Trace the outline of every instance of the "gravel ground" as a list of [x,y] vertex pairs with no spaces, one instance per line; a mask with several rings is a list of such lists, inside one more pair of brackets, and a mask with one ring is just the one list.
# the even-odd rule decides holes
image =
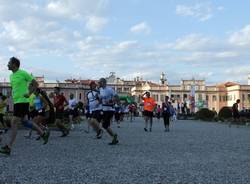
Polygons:
[[230,183],[234,184],[250,183],[250,128],[240,128],[234,127],[230,128],[225,125],[212,123],[207,123],[195,121],[178,121],[173,124],[170,132],[164,132],[163,127],[163,123],[155,122],[153,128],[153,132],[144,132],[143,127],[143,122],[140,118],[132,123],[124,122],[120,130],[113,126],[114,130],[118,133],[120,142],[118,146],[111,146],[107,143],[111,140],[105,133],[102,140],[98,140],[94,138],[95,134],[91,132],[88,134],[84,132],[86,124],[81,125],[71,132],[70,137],[61,138],[59,132],[55,131],[51,131],[51,139],[47,145],[42,145],[42,141],[37,141],[33,139],[27,139],[23,136],[27,131],[20,129],[16,144],[10,157],[0,155],[0,184],[5,183],[25,184],[26,183],[38,184],[43,183],[58,183],[62,184],[66,183],[111,184],[129,184],[140,183],[144,184],[191,183],[217,184]]

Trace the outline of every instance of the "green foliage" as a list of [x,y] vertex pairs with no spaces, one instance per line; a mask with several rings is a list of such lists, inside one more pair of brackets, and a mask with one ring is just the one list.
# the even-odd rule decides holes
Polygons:
[[195,116],[197,120],[198,119],[206,121],[212,121],[214,118],[216,114],[214,114],[216,113],[206,108],[203,108],[201,109],[197,112]]
[[222,120],[223,118],[223,120],[228,119],[230,119],[232,116],[232,108],[230,107],[226,107],[226,106],[222,108],[221,108],[218,115],[218,118]]

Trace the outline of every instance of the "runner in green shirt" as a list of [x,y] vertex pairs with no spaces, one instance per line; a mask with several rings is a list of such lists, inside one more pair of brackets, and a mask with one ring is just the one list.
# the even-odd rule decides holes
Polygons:
[[13,117],[11,121],[11,136],[9,144],[6,145],[0,149],[0,153],[7,154],[5,155],[10,155],[11,151],[11,147],[12,147],[15,141],[17,133],[17,126],[19,122],[22,122],[25,127],[32,128],[36,130],[43,139],[45,145],[48,141],[49,135],[49,131],[44,131],[37,125],[31,121],[28,120],[29,108],[29,97],[31,93],[35,91],[38,86],[38,84],[34,78],[29,74],[25,71],[19,69],[20,66],[20,62],[18,58],[12,57],[9,61],[8,65],[8,69],[12,71],[13,72],[10,76],[10,82],[12,89],[12,96],[14,104]]

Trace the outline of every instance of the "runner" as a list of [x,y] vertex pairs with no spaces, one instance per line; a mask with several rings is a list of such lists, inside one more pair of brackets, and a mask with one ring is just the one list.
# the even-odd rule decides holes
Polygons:
[[15,141],[17,133],[18,128],[17,126],[19,122],[22,122],[25,127],[32,128],[36,130],[43,139],[45,145],[48,141],[49,137],[49,131],[43,131],[41,128],[31,121],[28,120],[29,106],[29,100],[28,98],[30,94],[34,91],[35,91],[38,86],[38,84],[32,76],[25,71],[20,69],[19,70],[20,64],[19,58],[11,57],[8,64],[8,69],[12,71],[13,72],[10,76],[10,82],[12,89],[12,95],[14,103],[14,109],[13,116],[11,122],[11,135],[9,143],[0,149],[0,153],[7,154],[5,155],[10,155],[11,153],[11,149]]
[[157,107],[156,117],[157,115],[158,123],[160,121],[161,113],[161,108],[159,104]]
[[77,110],[77,103],[76,99],[75,99],[73,94],[71,92],[70,96],[68,108],[70,109],[68,109],[69,111],[69,115],[70,129],[73,130],[74,128],[73,118],[76,117],[77,113],[78,113]]
[[114,106],[115,110],[115,120],[117,124],[117,128],[120,128],[120,125],[122,113],[122,109],[121,105],[119,101],[117,101]]
[[170,129],[169,128],[171,114],[170,110],[169,97],[167,96],[165,96],[165,101],[162,105],[162,114],[164,122],[165,132],[169,132]]
[[[233,120],[236,124],[237,122],[237,127],[240,121],[240,117],[239,108],[240,99],[238,99],[237,98],[236,103],[233,104],[232,109]],[[229,127],[231,127],[231,123],[230,122]]]
[[147,133],[148,129],[148,121],[150,121],[150,132],[152,131],[153,117],[153,112],[156,104],[153,98],[150,97],[150,93],[149,92],[145,92],[142,96],[144,106],[144,110],[143,112],[145,120],[145,127],[144,129]]
[[61,137],[64,137],[68,135],[69,134],[69,130],[64,122],[65,112],[64,114],[64,109],[68,104],[68,102],[64,96],[63,93],[60,93],[60,89],[59,87],[55,87],[54,90],[55,95],[54,98],[54,106],[56,110],[55,115],[55,123],[56,125],[62,133]]
[[0,132],[2,133],[4,132],[5,134],[8,130],[8,128],[5,122],[4,121],[4,117],[6,113],[7,103],[7,97],[1,93],[0,94],[0,121],[2,125],[3,129],[3,132]]
[[[50,110],[49,103],[47,99],[46,99],[42,93],[43,93],[41,89],[37,88],[37,89],[34,93],[35,96],[34,101],[34,109],[35,107],[34,113],[33,122],[35,122],[41,129],[49,131],[47,124],[49,122],[47,122],[49,118],[49,114],[48,114]],[[35,139],[38,140],[42,137],[39,136]]]
[[110,87],[107,87],[107,84],[106,79],[102,78],[99,80],[100,94],[100,99],[102,103],[103,117],[103,123],[102,125],[103,127],[108,133],[112,138],[112,142],[108,144],[113,145],[114,145],[118,143],[119,142],[117,138],[118,137],[116,133],[114,133],[110,126],[112,117],[113,117],[114,111],[114,104],[118,99],[118,97],[114,90]]
[[99,139],[103,136],[102,135],[103,132],[100,126],[100,125],[102,118],[102,108],[100,100],[100,96],[99,92],[96,88],[97,86],[95,82],[96,81],[90,81],[89,85],[90,87],[90,91],[88,91],[87,96],[87,101],[89,108],[89,123],[93,128],[96,133],[96,138]]
[[130,123],[131,122],[136,119],[135,118],[136,107],[134,103],[131,103],[128,108],[129,108],[130,119]]
[[[41,116],[43,115],[42,112],[43,104],[41,99],[39,95],[39,93],[37,93],[38,89],[37,87],[36,91],[29,96],[29,120],[31,120],[35,123],[40,127],[41,127],[40,124]],[[32,134],[32,128],[27,135],[24,136],[27,138],[31,138]],[[38,136],[37,140],[41,137],[39,136]]]
[[[35,99],[35,95],[33,92],[29,97],[29,112],[28,119],[32,121],[33,121],[34,116],[35,118],[36,113],[34,101]],[[31,138],[32,134],[33,131],[31,130],[33,129],[29,130],[27,134],[23,136],[27,138]]]

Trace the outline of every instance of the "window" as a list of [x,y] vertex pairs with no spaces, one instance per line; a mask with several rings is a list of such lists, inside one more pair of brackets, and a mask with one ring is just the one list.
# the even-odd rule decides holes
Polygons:
[[80,94],[79,92],[79,100],[81,100],[82,96],[81,92]]
[[209,96],[207,94],[206,96],[206,101],[210,100],[209,99]]
[[223,100],[224,102],[227,101],[227,96],[223,96]]
[[162,99],[159,99],[163,102],[165,98],[164,94],[163,96],[162,94],[160,98]]
[[125,87],[124,90],[125,91],[129,91],[129,88]]
[[242,100],[245,101],[245,94],[242,94]]
[[158,95],[155,95],[154,93],[153,97],[155,101],[158,101]]
[[212,98],[213,101],[217,101],[217,99],[216,95],[213,95]]
[[198,100],[202,100],[202,94],[198,94]]
[[183,99],[186,99],[187,98],[187,94],[184,94],[183,97]]

